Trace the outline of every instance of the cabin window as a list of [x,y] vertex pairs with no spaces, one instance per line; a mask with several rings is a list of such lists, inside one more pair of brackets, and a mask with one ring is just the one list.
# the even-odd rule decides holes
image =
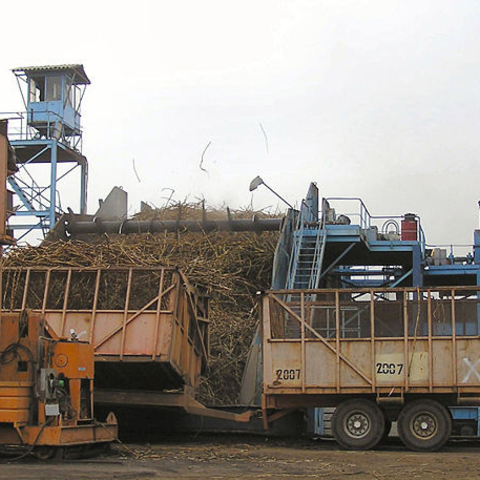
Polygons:
[[53,76],[51,77],[47,77],[46,101],[58,101],[62,100],[62,76]]
[[40,102],[44,100],[44,79],[38,80],[39,79],[29,78],[29,103],[33,103]]

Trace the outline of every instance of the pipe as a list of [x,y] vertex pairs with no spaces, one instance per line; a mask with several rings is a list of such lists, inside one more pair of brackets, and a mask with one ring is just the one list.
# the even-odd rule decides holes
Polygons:
[[187,230],[193,232],[199,232],[203,231],[208,232],[216,230],[238,232],[252,231],[256,232],[269,231],[279,231],[282,223],[282,218],[265,219],[254,217],[249,220],[244,219],[230,220],[166,220],[162,221],[155,219],[149,221],[132,219],[124,221],[111,221],[96,219],[92,221],[75,221],[73,217],[68,218],[65,224],[66,231],[71,234],[86,234],[117,233],[121,234],[140,233],[157,233],[167,231],[176,231]]

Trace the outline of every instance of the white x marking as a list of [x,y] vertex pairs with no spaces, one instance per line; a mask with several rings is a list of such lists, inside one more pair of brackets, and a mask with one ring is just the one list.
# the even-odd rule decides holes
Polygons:
[[472,365],[471,361],[467,358],[463,358],[464,363],[465,363],[469,370],[462,381],[462,383],[467,383],[467,382],[472,374],[476,377],[479,382],[480,380],[480,375],[478,371],[477,372],[476,367],[480,365],[480,358],[476,360]]

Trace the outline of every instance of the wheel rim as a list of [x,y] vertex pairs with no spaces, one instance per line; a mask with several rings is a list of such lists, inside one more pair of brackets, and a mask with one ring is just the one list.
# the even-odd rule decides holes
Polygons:
[[352,438],[359,439],[365,437],[370,432],[371,428],[371,422],[369,416],[363,412],[359,411],[352,413],[345,418],[344,425],[344,431]]
[[438,431],[438,422],[435,416],[430,413],[426,412],[421,412],[415,416],[412,420],[411,425],[411,430],[415,437],[424,440],[430,439],[436,435]]

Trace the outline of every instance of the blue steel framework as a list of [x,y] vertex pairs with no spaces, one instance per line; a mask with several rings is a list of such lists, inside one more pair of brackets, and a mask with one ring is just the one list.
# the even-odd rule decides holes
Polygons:
[[[480,230],[475,231],[472,251],[457,257],[451,247],[450,252],[427,244],[420,219],[417,215],[409,214],[398,216],[372,216],[361,199],[332,197],[319,200],[317,187],[312,183],[306,199],[302,201],[300,211],[289,211],[275,255],[272,285],[273,289],[292,288],[313,288],[372,287],[443,286],[480,285]],[[470,334],[476,334],[480,329],[480,325],[474,325]],[[322,253],[319,248],[318,237],[321,237]]]
[[[289,289],[369,287],[448,286],[480,285],[480,230],[476,230],[474,236],[473,255],[470,251],[462,256],[455,256],[452,248],[446,250],[427,245],[419,216],[412,214],[397,216],[372,216],[360,198],[327,198],[320,200],[317,187],[312,183],[298,211],[289,210],[275,254],[272,282],[272,289]],[[451,409],[453,418],[461,425],[469,427],[471,434],[480,434],[480,408],[456,407]],[[476,321],[464,326],[465,330],[456,334],[471,335],[480,335],[480,311]],[[323,424],[322,410],[315,415],[316,433],[322,434]],[[349,331],[350,336],[355,336],[355,324],[341,326]],[[257,375],[256,392],[260,391],[261,378]],[[258,394],[255,401],[261,400]]]
[[[44,234],[55,224],[56,220],[63,211],[61,207],[59,181],[72,177],[71,173],[80,168],[79,194],[80,213],[86,213],[86,198],[88,167],[87,159],[82,154],[82,134],[80,109],[86,87],[90,82],[82,65],[57,65],[55,66],[27,67],[17,68],[13,70],[21,91],[26,111],[21,113],[10,114],[10,127],[9,139],[16,152],[19,171],[14,177],[9,178],[9,183],[19,200],[14,216],[23,218],[23,223],[11,222],[11,228],[24,233],[15,237],[20,240],[33,230],[42,229]],[[60,172],[60,164],[64,171]]]

